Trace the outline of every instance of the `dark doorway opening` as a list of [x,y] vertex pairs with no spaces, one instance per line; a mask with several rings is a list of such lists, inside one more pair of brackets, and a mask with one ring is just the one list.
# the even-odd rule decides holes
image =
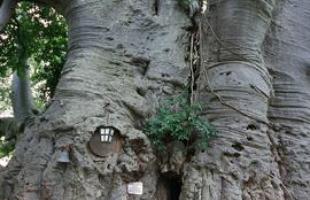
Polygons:
[[169,178],[171,179],[167,179],[169,185],[170,195],[170,200],[179,200],[179,198],[181,191],[181,184],[182,186],[180,178]]
[[181,193],[182,184],[181,177],[179,176],[172,175],[169,173],[165,173],[167,174],[164,174],[160,177],[158,185],[158,190],[157,192],[160,197],[161,200],[179,200],[180,193]]

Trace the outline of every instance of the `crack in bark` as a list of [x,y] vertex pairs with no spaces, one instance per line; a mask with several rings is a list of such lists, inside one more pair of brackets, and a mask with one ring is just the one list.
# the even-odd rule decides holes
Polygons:
[[159,15],[159,10],[160,12],[159,8],[160,10],[160,5],[161,1],[160,3],[161,0],[154,0],[154,6],[153,4],[154,11],[154,15],[157,16]]
[[275,162],[277,163],[280,177],[278,178],[274,176],[271,177],[280,180],[280,187],[281,187],[284,194],[284,199],[293,200],[295,199],[292,195],[288,189],[285,184],[285,175],[287,170],[284,163],[286,159],[283,155],[282,151],[283,147],[283,145],[281,141],[281,138],[279,134],[277,135],[278,145],[274,140],[272,136],[272,133],[275,133],[276,131],[280,132],[281,130],[277,125],[273,125],[272,128],[272,129],[267,130],[267,132],[266,133],[271,144],[270,146],[270,150],[273,156]]

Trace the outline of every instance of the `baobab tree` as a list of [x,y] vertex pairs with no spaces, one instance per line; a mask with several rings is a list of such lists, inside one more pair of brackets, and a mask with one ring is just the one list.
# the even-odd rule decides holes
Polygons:
[[[51,6],[66,18],[69,30],[69,44],[68,55],[53,99],[47,110],[27,124],[16,146],[15,154],[8,167],[1,171],[1,199],[73,199],[134,199],[231,200],[270,199],[287,200],[291,199],[306,200],[310,193],[309,161],[310,145],[310,98],[309,37],[310,2],[306,0],[209,0],[204,14],[199,11],[191,17],[178,0],[74,0],[68,1],[38,0],[34,2]],[[201,102],[204,110],[200,115],[216,127],[217,137],[211,141],[208,149],[203,151],[196,150],[192,155],[178,149],[168,152],[164,159],[154,151],[143,127],[146,119],[153,115],[159,100],[181,92],[189,82],[190,99]],[[119,133],[119,146],[103,156],[94,155],[88,144],[99,127],[111,127]],[[0,11],[0,28],[8,21],[17,1],[3,0]],[[128,194],[126,187],[133,182],[143,182],[143,195]],[[70,163],[59,163],[59,155],[64,148],[70,153]]]

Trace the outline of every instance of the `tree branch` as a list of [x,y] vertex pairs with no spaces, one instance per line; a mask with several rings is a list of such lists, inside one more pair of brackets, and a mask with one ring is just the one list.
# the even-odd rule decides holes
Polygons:
[[17,0],[3,0],[0,9],[0,31],[2,30],[9,21],[12,14],[17,4]]

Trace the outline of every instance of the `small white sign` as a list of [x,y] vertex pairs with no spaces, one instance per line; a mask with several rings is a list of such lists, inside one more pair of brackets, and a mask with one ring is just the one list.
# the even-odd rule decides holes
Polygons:
[[141,182],[131,182],[133,183],[129,183],[127,186],[127,190],[128,194],[142,195],[143,193],[143,183]]

